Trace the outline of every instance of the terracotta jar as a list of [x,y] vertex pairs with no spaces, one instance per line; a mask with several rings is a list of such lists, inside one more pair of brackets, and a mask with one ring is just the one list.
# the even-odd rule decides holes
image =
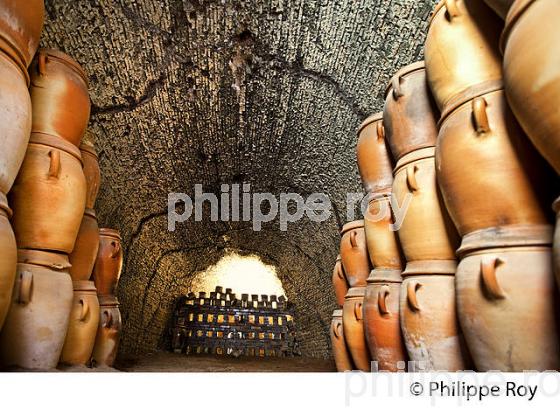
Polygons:
[[0,193],[0,331],[10,307],[12,292],[16,275],[17,252],[16,241],[9,219],[12,213],[8,205],[7,200],[4,194]]
[[560,286],[560,222],[560,196],[553,204],[553,208],[556,214],[556,223],[554,232],[553,245],[553,260],[554,272],[558,283]]
[[80,150],[83,162],[83,170],[86,180],[87,191],[86,200],[86,207],[93,210],[100,186],[100,179],[101,177],[97,154],[94,147],[90,144],[82,143],[80,146]]
[[[455,259],[455,251],[458,245],[458,237],[441,198],[436,180],[436,176],[434,156],[434,148],[423,148],[406,155],[396,164],[393,188],[394,198],[402,209],[399,213],[402,224],[397,232],[403,251],[408,262],[416,260],[446,260]],[[395,220],[398,225],[399,219],[395,211]]]
[[343,317],[342,309],[336,309],[333,313],[330,331],[330,335],[333,354],[336,366],[338,372],[351,371],[353,368],[352,360],[348,351],[344,337],[343,322],[342,323]]
[[100,315],[100,309],[95,287],[93,282],[89,281],[73,281],[74,293],[73,305],[70,317],[69,326],[60,360],[61,363],[69,365],[86,365],[90,361],[96,337]]
[[414,362],[416,371],[456,371],[468,369],[467,355],[456,315],[454,273],[430,275],[427,268],[422,275],[405,276],[401,287],[400,300],[400,316],[403,335],[410,360]]
[[550,217],[545,210],[552,201],[550,194],[556,191],[550,187],[556,177],[547,175],[546,165],[528,141],[507,106],[503,90],[496,86],[474,88],[454,100],[442,117],[436,153],[437,177],[446,206],[455,225],[461,235],[481,229],[506,225],[547,224]]
[[404,266],[400,248],[397,238],[396,233],[392,228],[394,222],[392,213],[390,197],[385,195],[381,196],[377,195],[369,202],[366,214],[364,217],[364,224],[365,234],[369,258],[372,266],[385,268],[400,269]]
[[344,225],[341,231],[340,253],[342,262],[346,276],[347,281],[350,287],[365,286],[367,278],[370,272],[370,266],[367,249],[363,220],[357,220]]
[[369,276],[363,303],[364,328],[366,340],[372,359],[377,362],[378,370],[390,371],[394,372],[405,370],[407,357],[400,326],[399,304],[401,281],[401,272],[397,270],[387,270],[375,269]]
[[3,367],[17,367],[29,369],[50,370],[56,367],[62,350],[68,326],[73,296],[71,279],[68,270],[70,265],[66,255],[41,251],[19,250],[16,281],[13,289],[11,306],[0,335],[0,362]]
[[107,228],[99,228],[100,239],[98,252],[93,272],[93,279],[99,295],[114,295],[117,284],[121,273],[123,262],[123,253],[120,234],[116,230]]
[[371,361],[367,344],[365,338],[363,316],[363,302],[366,286],[362,287],[356,287],[350,288],[346,296],[343,308],[343,321],[344,337],[349,351],[356,369],[368,372],[371,370]]
[[12,221],[19,248],[51,250],[69,253],[73,250],[85,207],[86,184],[79,150],[71,144],[57,137],[43,134],[32,134],[22,166],[10,194],[10,203],[14,212]]
[[407,154],[417,149],[435,146],[437,135],[437,122],[439,113],[431,96],[426,79],[425,63],[421,61],[407,66],[398,71],[393,77],[387,88],[383,117],[388,141],[393,157],[397,161]]
[[505,20],[509,10],[514,1],[515,0],[485,0],[486,4],[490,7],[504,20]]
[[120,339],[120,335],[122,327],[121,316],[117,299],[113,296],[99,296],[100,312],[100,316],[94,349],[92,355],[92,361],[95,367],[113,366],[118,350]]
[[560,52],[559,34],[560,4],[555,0],[517,0],[510,9],[502,38],[502,47],[504,51],[503,69],[506,93],[509,104],[518,121],[538,150],[560,175],[560,119],[557,108],[560,103],[560,73],[556,57]]
[[551,250],[549,246],[509,247],[480,250],[466,255],[459,264],[456,276],[457,306],[460,322],[477,370],[482,371],[494,370],[519,372],[527,370],[558,370],[560,366],[560,346],[558,342],[557,313],[555,306],[557,291],[552,270]]
[[344,303],[344,298],[348,290],[348,286],[342,265],[341,258],[338,254],[333,271],[332,277],[332,281],[335,293],[337,305],[341,307]]
[[487,5],[481,0],[442,0],[436,7],[433,13],[425,45],[425,60],[428,82],[435,100],[441,111],[452,97],[474,85],[501,79],[501,58],[498,45],[503,23]]
[[[25,78],[15,63],[0,51],[0,95],[0,121],[2,128],[0,135],[0,177],[0,192],[7,193],[12,186],[24,158],[31,130],[31,102]],[[3,21],[0,17],[0,26]]]
[[0,50],[10,56],[19,67],[22,72],[27,74],[27,69],[39,45],[39,41],[43,26],[45,10],[43,0],[27,0],[23,2],[20,0],[0,0],[0,9],[3,13],[0,17]]
[[368,193],[381,192],[385,192],[391,189],[393,179],[392,172],[392,163],[385,138],[385,131],[383,123],[383,113],[377,113],[368,117],[361,125],[358,130],[358,140],[356,149],[358,168],[364,189]]
[[40,49],[30,68],[31,82],[30,92],[33,107],[32,126],[32,131],[57,136],[65,139],[75,145],[79,146],[88,124],[90,113],[90,103],[87,77],[83,69],[77,62],[61,51],[45,49]]
[[98,253],[100,237],[98,224],[95,211],[91,209],[86,208],[78,234],[73,252],[69,256],[72,265],[70,272],[73,281],[88,281],[91,277]]

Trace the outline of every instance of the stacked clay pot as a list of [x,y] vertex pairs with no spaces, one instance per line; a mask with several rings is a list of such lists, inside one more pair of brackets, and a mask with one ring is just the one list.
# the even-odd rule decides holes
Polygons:
[[454,371],[465,369],[467,365],[461,335],[455,313],[455,300],[454,277],[456,267],[455,252],[458,243],[455,231],[438,191],[434,158],[437,133],[437,110],[429,92],[424,62],[418,62],[405,67],[395,74],[387,89],[384,114],[387,136],[393,156],[397,162],[394,171],[393,193],[394,199],[401,208],[398,235],[406,261],[400,293],[400,319],[407,351],[417,370],[439,370]]
[[330,330],[330,338],[337,371],[341,372],[353,370],[353,363],[347,348],[344,336],[343,321],[343,309],[337,309],[333,312]]
[[336,301],[337,304],[340,308],[344,303],[344,298],[348,290],[348,285],[342,264],[340,255],[338,255],[336,259],[335,264],[332,275],[332,281],[335,293]]
[[17,250],[16,241],[9,219],[12,214],[11,210],[8,205],[6,197],[3,193],[0,193],[0,329],[2,328],[4,321],[9,310],[13,287],[16,276]]
[[112,295],[104,296],[98,295],[100,312],[99,321],[92,357],[93,364],[98,367],[112,367],[114,363],[118,350],[122,325],[118,301],[116,297]]

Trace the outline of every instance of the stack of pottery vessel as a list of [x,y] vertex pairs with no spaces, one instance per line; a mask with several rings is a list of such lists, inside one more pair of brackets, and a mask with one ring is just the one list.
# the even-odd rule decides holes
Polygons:
[[112,366],[116,357],[122,325],[119,304],[115,292],[121,272],[123,263],[123,253],[120,234],[117,230],[102,227],[99,231],[99,247],[93,271],[93,277],[99,301],[100,317],[92,357],[93,364],[100,367]]
[[[501,59],[497,48],[502,22],[482,0],[446,0],[438,5],[432,19],[426,43],[425,53],[428,81],[435,99],[442,110],[436,152],[437,179],[448,211],[462,239],[458,254],[460,258],[456,276],[457,309],[462,329],[477,369],[511,371],[559,369],[560,361],[555,309],[556,291],[553,280],[551,250],[552,230],[548,208],[552,200],[547,195],[547,184],[554,180],[519,126],[506,101],[501,74]],[[540,111],[538,104],[524,96],[522,104],[531,110]],[[535,82],[523,75],[517,79],[535,90]],[[539,64],[530,54],[523,56],[535,66]],[[523,54],[529,49],[524,44]]]
[[387,137],[396,164],[394,170],[393,197],[399,207],[395,212],[395,219],[398,226],[398,235],[406,261],[400,295],[400,306],[401,324],[408,353],[417,370],[434,370],[455,371],[464,369],[468,366],[462,337],[456,317],[454,276],[456,271],[455,252],[458,240],[438,191],[434,158],[437,135],[437,110],[428,89],[424,62],[417,62],[401,69],[392,79],[387,89],[384,113],[384,120]]
[[357,160],[362,183],[368,197],[368,205],[364,220],[365,236],[370,262],[374,269],[369,273],[363,304],[364,328],[367,343],[371,357],[376,363],[378,370],[393,371],[403,369],[406,361],[406,353],[401,332],[399,317],[399,296],[402,279],[401,274],[403,266],[401,252],[395,232],[392,228],[394,222],[391,211],[391,195],[393,179],[391,158],[386,144],[382,113],[377,113],[367,118],[358,129]]
[[339,372],[348,371],[353,369],[352,362],[346,344],[342,327],[342,307],[344,303],[345,297],[348,291],[348,285],[342,264],[340,255],[338,255],[335,262],[332,275],[332,282],[335,293],[336,302],[338,307],[334,310],[331,324],[330,333],[332,348],[336,366]]

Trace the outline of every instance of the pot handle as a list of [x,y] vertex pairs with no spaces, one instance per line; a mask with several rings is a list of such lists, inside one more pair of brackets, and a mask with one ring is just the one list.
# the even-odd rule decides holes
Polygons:
[[502,299],[506,297],[497,279],[496,272],[497,267],[505,262],[501,259],[496,257],[492,257],[481,260],[481,272],[482,280],[486,289],[493,298],[498,299]]
[[413,311],[420,311],[420,307],[418,302],[416,293],[418,289],[422,286],[419,282],[415,281],[412,281],[408,283],[407,288],[407,296],[408,302]]
[[113,317],[111,312],[109,311],[105,311],[103,312],[107,319],[106,320],[103,324],[102,326],[105,328],[110,328],[112,325],[113,321]]
[[52,178],[58,178],[60,173],[60,169],[61,165],[60,160],[60,152],[57,150],[51,150],[50,152],[49,150],[50,163],[49,167],[48,176]]
[[19,290],[18,303],[23,304],[28,304],[31,300],[31,296],[33,280],[33,274],[28,271],[24,271],[20,273],[20,286]]
[[386,299],[390,292],[389,287],[385,285],[382,288],[379,292],[378,297],[378,306],[379,310],[382,315],[385,315],[389,313],[387,308]]
[[355,317],[358,321],[363,320],[363,309],[362,311],[363,304],[362,302],[358,302],[354,304],[354,311]]
[[333,332],[336,338],[339,339],[340,339],[341,335],[339,330],[342,325],[342,323],[338,322],[333,326]]
[[89,310],[90,310],[89,305],[85,299],[80,299],[81,309],[80,317],[79,320],[81,321],[85,321],[87,314],[88,316]]
[[445,0],[445,5],[449,19],[450,20],[455,17],[458,17],[460,14],[457,4],[457,0]]
[[120,243],[116,241],[112,241],[111,244],[113,247],[114,248],[111,254],[111,258],[116,258],[119,252],[120,252],[121,246],[120,248]]
[[356,248],[358,245],[356,239],[357,236],[357,232],[354,230],[350,232],[350,241],[352,248]]
[[340,279],[344,279],[346,282],[346,279],[344,273],[342,269],[342,263],[338,264],[336,270],[337,268],[337,275]]
[[47,54],[42,51],[39,51],[38,56],[38,72],[40,76],[44,76],[46,73],[46,66],[48,58]]
[[488,133],[490,129],[488,117],[486,109],[487,105],[487,101],[482,97],[478,97],[472,100],[472,105],[473,115],[476,131],[479,134]]
[[406,172],[407,185],[408,185],[410,192],[414,192],[419,190],[419,188],[416,177],[416,173],[418,170],[418,166],[414,165],[415,166],[407,167]]
[[376,127],[378,141],[379,140],[383,140],[385,137],[385,129],[382,121],[379,121],[377,124],[377,129]]
[[400,86],[401,78],[400,76],[394,76],[392,80],[392,91],[393,97],[396,101],[397,100],[404,95]]

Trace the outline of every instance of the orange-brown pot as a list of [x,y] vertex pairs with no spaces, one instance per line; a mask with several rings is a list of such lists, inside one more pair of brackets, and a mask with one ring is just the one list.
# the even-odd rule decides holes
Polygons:
[[424,51],[428,82],[435,100],[440,110],[447,104],[452,97],[472,86],[489,81],[499,80],[502,76],[501,67],[501,58],[498,45],[503,22],[495,14],[482,0],[443,0],[435,8],[427,36]]
[[[455,251],[458,245],[458,237],[441,198],[436,181],[436,176],[434,156],[434,148],[423,148],[406,155],[396,164],[393,188],[394,198],[402,209],[398,212],[403,223],[397,233],[407,261],[424,260],[446,260],[455,259]],[[398,225],[399,217],[395,211],[395,220]]]
[[482,229],[506,225],[547,224],[551,218],[547,209],[552,201],[551,194],[555,192],[551,187],[556,177],[547,175],[546,164],[529,143],[507,106],[503,90],[496,84],[493,88],[480,87],[462,95],[449,106],[449,110],[443,114],[436,153],[437,177],[446,206],[455,225],[461,235]]
[[478,371],[500,370],[498,371],[555,370],[560,369],[560,346],[558,342],[557,313],[555,306],[557,291],[552,270],[551,250],[549,246],[522,247],[524,246],[487,249],[473,252],[465,256],[459,264],[456,276],[457,307],[462,329]]
[[97,154],[93,146],[82,142],[80,149],[83,162],[83,170],[86,180],[87,191],[86,200],[86,208],[94,208],[100,185],[100,169]]
[[93,269],[98,253],[100,237],[98,224],[95,211],[91,209],[86,208],[78,234],[73,252],[68,256],[72,265],[70,272],[73,281],[88,281],[93,273]]
[[93,277],[98,295],[114,295],[117,284],[121,273],[123,262],[123,253],[120,234],[116,230],[107,228],[103,228],[99,229],[100,236],[99,247],[93,271]]
[[17,276],[12,295],[12,302],[0,336],[0,362],[3,367],[19,367],[29,369],[51,370],[56,367],[62,350],[68,326],[73,296],[71,279],[68,272],[69,264],[67,256],[59,254],[40,251],[18,250]]
[[367,278],[370,272],[370,266],[365,235],[363,220],[357,220],[344,225],[341,231],[340,253],[342,262],[346,276],[347,281],[350,287],[354,287],[365,286]]
[[10,307],[11,297],[16,275],[17,253],[16,241],[9,219],[11,212],[4,194],[0,193],[0,331]]
[[79,150],[71,144],[57,137],[41,134],[32,134],[25,158],[10,194],[10,204],[14,212],[12,221],[18,244],[18,248],[51,250],[69,253],[73,250],[85,207],[86,184]]
[[118,350],[120,339],[120,335],[122,327],[121,316],[117,299],[113,296],[99,296],[100,312],[100,318],[92,356],[92,363],[97,367],[113,366]]
[[336,309],[333,313],[330,330],[330,335],[333,354],[336,366],[338,372],[351,371],[353,368],[352,360],[348,351],[344,337],[343,322],[343,316],[342,309]]
[[385,138],[385,132],[383,124],[383,113],[378,113],[370,116],[363,122],[358,130],[358,140],[356,149],[358,168],[364,189],[368,193],[381,192],[385,192],[391,189],[393,179],[392,172],[392,163]]
[[346,296],[343,308],[343,321],[344,337],[349,351],[356,369],[369,372],[371,369],[371,360],[365,337],[363,317],[363,302],[366,286],[350,288]]
[[344,299],[349,287],[348,286],[342,265],[341,259],[339,254],[336,260],[332,276],[332,281],[338,306],[342,306],[344,303]]
[[497,15],[504,20],[505,20],[509,10],[512,5],[514,1],[515,0],[485,0],[486,4],[495,11]]
[[61,363],[69,365],[86,365],[90,360],[92,354],[98,327],[100,315],[100,309],[95,287],[93,282],[89,281],[73,281],[74,293],[73,305],[71,313],[68,330],[65,341],[60,360]]
[[437,121],[439,114],[429,90],[427,82],[424,62],[420,61],[407,66],[398,71],[392,79],[387,89],[383,117],[389,145],[395,161],[399,160],[405,155],[417,149],[435,146],[437,137]]
[[363,304],[364,326],[365,335],[371,358],[376,361],[378,370],[390,371],[394,372],[405,369],[407,356],[401,332],[399,312],[399,304],[401,281],[401,272],[397,270],[387,270],[375,269],[368,279],[368,284],[366,288]]
[[391,228],[393,225],[393,218],[389,196],[376,196],[369,202],[366,214],[364,218],[364,224],[365,234],[369,258],[372,266],[376,268],[385,268],[400,269],[404,266],[400,248],[395,231]]
[[557,56],[560,52],[559,34],[560,4],[555,0],[517,0],[511,8],[506,21],[506,26],[502,39],[502,47],[505,47],[503,64],[505,87],[510,106],[522,127],[538,150],[560,175],[560,116],[557,109],[560,104],[560,73]]
[[30,90],[33,109],[32,131],[57,136],[65,139],[75,145],[79,146],[88,124],[90,113],[90,104],[87,77],[81,66],[66,54],[56,50],[40,49],[30,68],[31,82]]
[[554,231],[553,244],[553,261],[554,271],[557,281],[557,282],[560,287],[560,222],[560,196],[553,204],[553,208],[556,214],[556,223]]

